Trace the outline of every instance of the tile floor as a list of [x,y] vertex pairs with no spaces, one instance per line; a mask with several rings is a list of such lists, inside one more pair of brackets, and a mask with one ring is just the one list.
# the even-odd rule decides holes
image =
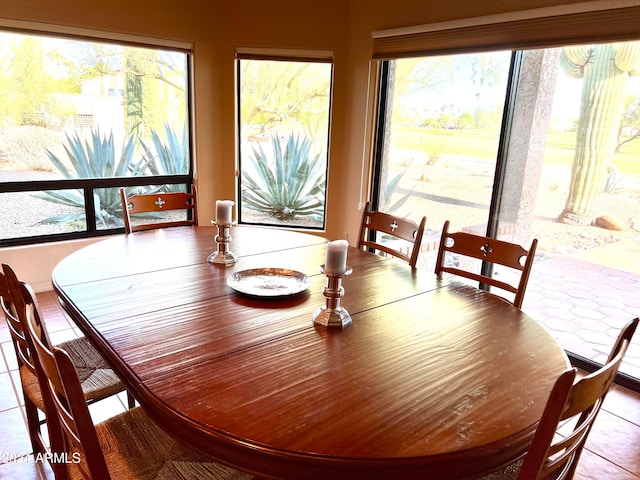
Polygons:
[[[557,257],[534,262],[522,308],[525,313],[545,325],[552,335],[563,348],[585,358],[601,363],[605,361],[614,342],[622,327],[633,318],[640,317],[640,274],[622,269],[623,265],[606,266],[595,262],[596,258]],[[640,334],[636,334],[629,348],[620,371],[640,379]],[[607,260],[610,264],[615,258],[610,255]]]
[[[640,393],[635,392],[615,386],[609,395],[595,424],[580,462],[576,480],[640,480]],[[36,464],[29,455],[30,447],[22,405],[22,399],[14,352],[6,326],[3,318],[0,328],[0,479],[31,480],[53,479],[53,475],[49,467]],[[68,339],[78,334],[61,309],[53,292],[46,292],[37,294],[54,343]],[[125,409],[126,397],[122,395],[99,402],[90,407],[93,419],[97,422]],[[10,456],[18,456],[21,461],[8,461]]]

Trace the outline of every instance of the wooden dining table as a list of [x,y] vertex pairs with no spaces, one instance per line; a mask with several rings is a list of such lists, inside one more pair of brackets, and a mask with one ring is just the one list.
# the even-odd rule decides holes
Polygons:
[[[303,479],[462,479],[484,474],[521,456],[529,445],[554,380],[569,365],[565,353],[542,326],[508,302],[479,289],[448,278],[439,279],[430,271],[414,269],[403,263],[350,247],[347,258],[353,274],[344,277],[341,303],[353,320],[345,329],[313,325],[312,313],[327,302],[323,292],[327,279],[319,267],[324,263],[327,239],[315,235],[275,228],[236,226],[231,229],[230,248],[239,258],[231,267],[206,262],[216,247],[214,227],[178,227],[115,236],[84,248],[63,259],[53,272],[53,285],[65,310],[113,367],[144,409],[169,433],[226,464],[264,478]],[[230,274],[261,269],[288,269],[306,276],[310,282],[306,291],[273,297],[245,294],[227,286]]]

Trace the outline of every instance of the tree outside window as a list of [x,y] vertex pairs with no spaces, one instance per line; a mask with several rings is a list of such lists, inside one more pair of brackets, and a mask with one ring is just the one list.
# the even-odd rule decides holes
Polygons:
[[240,189],[239,220],[243,223],[290,226],[323,229],[325,224],[326,182],[332,64],[303,61],[251,60],[238,60],[240,120]]
[[[185,189],[185,179],[150,185],[148,177],[158,175],[190,175],[190,158],[187,139],[188,97],[187,53],[156,48],[143,48],[119,44],[77,40],[70,38],[0,32],[0,177],[0,241],[14,243],[22,238],[48,236],[63,233],[86,233],[122,227],[122,220],[118,189],[124,184],[116,179],[129,177],[148,178],[137,185],[125,181],[129,193],[151,190]],[[55,183],[86,178],[90,192]],[[111,179],[106,184],[112,188],[92,189],[94,179]],[[87,195],[91,196],[93,205],[86,205]]]

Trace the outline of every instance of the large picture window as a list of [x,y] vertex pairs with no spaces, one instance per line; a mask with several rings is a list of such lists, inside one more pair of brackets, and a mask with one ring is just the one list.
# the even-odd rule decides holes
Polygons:
[[317,229],[323,229],[325,224],[328,141],[332,76],[332,64],[313,61],[239,59],[238,63],[240,156],[239,201],[238,216],[241,223],[259,224]]
[[0,188],[0,246],[5,246],[105,234],[123,228],[119,188],[124,186],[129,194],[157,191],[185,190],[192,177],[189,135],[188,51],[95,41],[79,40],[75,38],[0,31]]
[[[615,339],[608,337],[638,313],[634,292],[640,282],[639,263],[630,260],[639,247],[636,226],[640,218],[640,89],[640,41],[562,45],[555,48],[487,52],[395,59],[381,63],[381,108],[378,123],[377,175],[373,182],[379,209],[412,219],[427,214],[427,228],[418,265],[433,271],[440,232],[445,219],[451,221],[452,229],[496,237],[527,246],[537,237],[538,248],[522,309],[549,328],[564,348],[588,367],[605,361],[607,348]],[[631,347],[621,368],[622,376],[634,377],[633,385],[638,389],[640,349]],[[493,276],[507,278],[510,272],[494,267]],[[454,263],[463,259],[449,258]]]

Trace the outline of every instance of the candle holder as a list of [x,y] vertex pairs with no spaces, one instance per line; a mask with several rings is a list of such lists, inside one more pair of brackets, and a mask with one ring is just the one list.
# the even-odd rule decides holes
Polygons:
[[229,233],[230,229],[234,222],[227,224],[219,224],[213,220],[210,222],[218,227],[218,234],[214,237],[217,244],[217,251],[212,253],[207,260],[210,263],[228,266],[235,264],[238,259],[238,255],[231,251],[229,247],[232,238]]
[[340,300],[344,293],[344,289],[342,285],[342,277],[352,274],[352,269],[348,266],[343,274],[334,274],[325,272],[325,265],[321,265],[319,270],[327,276],[327,284],[322,291],[326,299],[326,305],[315,310],[312,315],[313,324],[324,326],[330,328],[344,328],[348,326],[352,323],[351,317],[347,310],[340,306]]

